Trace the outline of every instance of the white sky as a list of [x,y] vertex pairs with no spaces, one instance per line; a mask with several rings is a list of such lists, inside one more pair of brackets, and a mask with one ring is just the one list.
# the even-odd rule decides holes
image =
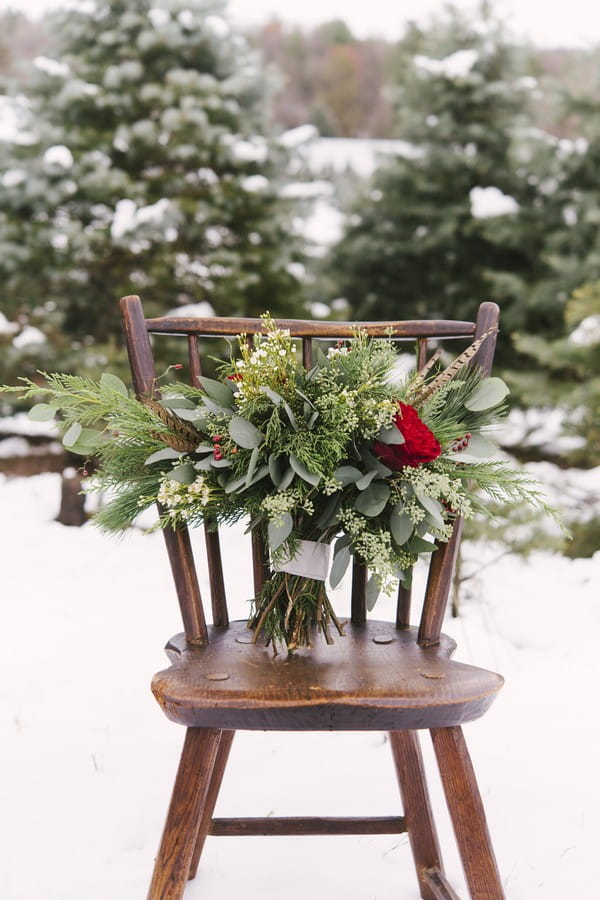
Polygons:
[[[443,0],[299,0],[230,0],[229,8],[232,18],[243,24],[257,24],[275,15],[283,20],[309,25],[340,17],[344,19],[358,36],[378,34],[393,39],[400,35],[403,23],[409,19],[421,19],[443,6]],[[564,46],[600,46],[600,4],[595,0],[569,0],[565,4],[548,0],[492,0],[496,9],[517,34],[541,45]],[[0,8],[19,8],[31,15],[36,15],[45,10],[65,5],[64,0],[0,0]],[[472,8],[474,0],[457,0],[457,5]]]

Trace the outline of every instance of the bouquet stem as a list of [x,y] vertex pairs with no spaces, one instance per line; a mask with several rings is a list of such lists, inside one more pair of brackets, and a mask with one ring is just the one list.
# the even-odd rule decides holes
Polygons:
[[299,647],[312,646],[311,639],[314,624],[322,632],[328,645],[334,642],[329,628],[332,622],[339,635],[343,636],[343,627],[337,618],[327,595],[323,581],[284,572],[276,572],[263,587],[255,602],[255,608],[249,620],[249,627],[254,630],[254,643],[263,633],[268,643],[272,642],[276,653],[276,645],[279,641],[285,644],[289,654]]

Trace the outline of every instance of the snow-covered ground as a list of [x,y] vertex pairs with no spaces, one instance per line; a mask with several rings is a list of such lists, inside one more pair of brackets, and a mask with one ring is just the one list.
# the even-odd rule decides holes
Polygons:
[[[45,475],[0,481],[3,645],[0,709],[3,780],[0,787],[0,898],[9,900],[134,900],[145,895],[184,732],[165,719],[149,692],[149,677],[165,664],[161,645],[180,626],[161,536],[134,532],[121,542],[101,537],[92,525],[70,530],[52,522],[58,506],[59,476]],[[588,874],[600,831],[597,698],[600,671],[594,644],[600,620],[600,558],[574,561],[541,554],[527,564],[509,559],[486,571],[476,598],[465,601],[463,618],[447,622],[446,630],[459,640],[458,658],[501,671],[508,680],[495,706],[482,720],[466,727],[509,900],[590,898]],[[401,809],[384,734],[287,734],[239,733],[217,807],[220,814],[390,814]],[[185,896],[300,900],[308,896],[349,900],[418,899],[406,836],[319,838],[209,838],[199,874]],[[226,568],[234,616],[245,616],[247,591],[241,532],[235,531],[225,540]],[[441,828],[449,877],[459,891],[465,888],[445,816]],[[443,808],[439,785],[433,780],[434,803]],[[345,611],[339,590],[334,598],[339,612]],[[425,757],[432,762],[428,739],[424,734]],[[376,612],[383,619],[389,611],[384,602]]]

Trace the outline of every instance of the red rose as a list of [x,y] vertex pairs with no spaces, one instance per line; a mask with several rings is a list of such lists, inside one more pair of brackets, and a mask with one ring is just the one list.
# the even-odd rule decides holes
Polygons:
[[381,460],[392,470],[398,470],[405,466],[417,467],[424,463],[431,461],[439,457],[441,453],[441,447],[439,442],[427,426],[423,423],[414,407],[399,401],[399,411],[394,418],[393,422],[405,439],[403,444],[388,444],[378,441],[374,443],[374,451]]

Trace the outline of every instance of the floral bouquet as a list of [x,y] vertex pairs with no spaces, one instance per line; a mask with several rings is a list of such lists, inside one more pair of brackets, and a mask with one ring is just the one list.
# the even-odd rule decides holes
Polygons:
[[46,401],[31,408],[31,418],[50,419],[59,414],[65,447],[99,462],[88,489],[109,492],[110,500],[94,517],[104,531],[124,531],[144,509],[158,503],[160,527],[205,523],[211,527],[245,518],[267,538],[273,572],[254,602],[248,625],[275,645],[282,641],[289,650],[311,643],[315,624],[330,643],[332,626],[344,633],[326,593],[326,580],[333,588],[341,581],[353,555],[368,568],[367,601],[371,609],[380,591],[391,592],[399,580],[408,587],[417,557],[434,552],[437,540],[448,541],[458,515],[467,518],[486,508],[477,489],[496,500],[523,499],[546,508],[535,483],[497,456],[491,428],[506,411],[507,388],[503,381],[466,365],[489,334],[483,335],[442,372],[435,356],[423,369],[401,379],[396,376],[398,356],[390,339],[370,339],[358,330],[354,339],[319,352],[316,364],[308,370],[301,365],[291,336],[265,315],[265,333],[251,347],[243,334],[239,338],[239,354],[221,367],[219,381],[200,376],[198,388],[179,383],[163,387],[161,396],[135,398],[119,378],[105,373],[98,382],[66,374],[45,375],[46,387],[25,380],[25,397],[43,393]]

